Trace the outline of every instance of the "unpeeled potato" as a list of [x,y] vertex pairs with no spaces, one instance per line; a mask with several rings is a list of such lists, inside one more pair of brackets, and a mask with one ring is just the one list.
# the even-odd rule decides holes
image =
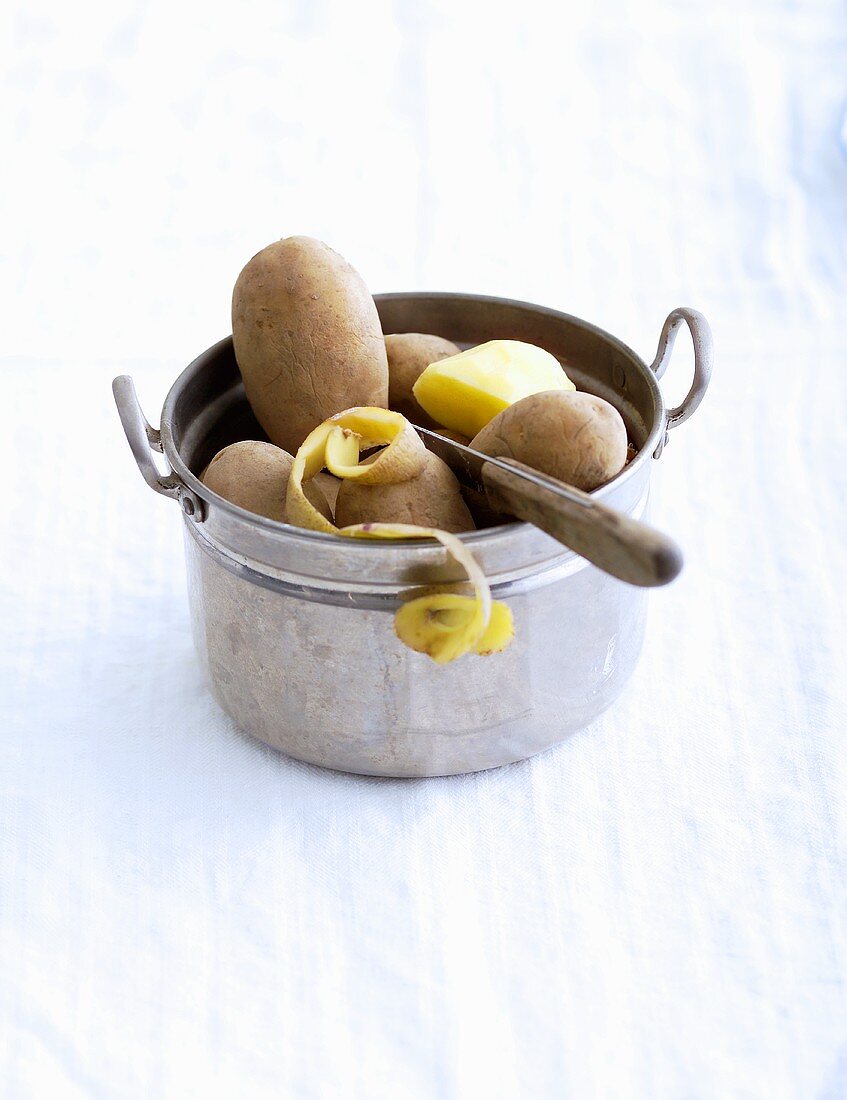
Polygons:
[[416,477],[403,481],[381,484],[364,484],[355,480],[342,480],[335,506],[335,523],[340,527],[363,523],[397,523],[431,527],[453,533],[475,530],[475,524],[462,497],[458,481],[447,465],[432,452],[426,451],[423,469]]
[[487,455],[512,458],[551,476],[585,491],[593,490],[612,478],[624,467],[627,456],[627,431],[621,416],[610,403],[594,395],[583,392],[556,390],[531,395],[506,408],[491,420],[472,440],[471,447]]
[[341,480],[325,470],[318,473],[312,480],[312,484],[322,493],[329,505],[330,509],[334,512],[336,499],[341,485]]
[[424,370],[431,364],[459,354],[461,349],[453,343],[436,335],[419,333],[386,334],[385,343],[388,361],[389,383],[389,407],[401,413],[414,423],[430,428],[438,428],[437,422],[430,417],[418,403],[412,392],[413,387]]
[[363,280],[348,262],[322,242],[308,237],[289,237],[268,246],[251,259],[239,275],[233,292],[232,317],[234,350],[249,402],[261,426],[275,444],[294,454],[311,430],[338,411],[356,406],[388,406],[388,366],[384,340],[375,304]]
[[[217,453],[204,472],[202,480],[207,487],[230,502],[248,511],[285,523],[285,505],[289,475],[294,461],[291,455],[270,443],[258,441],[241,441],[228,446]],[[331,519],[331,513],[325,497],[317,486],[309,484],[304,489],[311,502],[325,518]]]

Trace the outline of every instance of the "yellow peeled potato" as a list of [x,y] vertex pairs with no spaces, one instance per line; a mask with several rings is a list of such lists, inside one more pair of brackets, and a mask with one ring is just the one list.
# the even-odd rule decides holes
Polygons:
[[271,442],[294,454],[311,430],[338,411],[357,406],[388,406],[388,366],[383,334],[374,301],[361,277],[342,257],[320,241],[306,237],[288,237],[269,246],[254,256],[240,273],[233,292],[232,317],[234,350],[249,402]]
[[342,480],[335,506],[335,520],[338,527],[364,523],[389,523],[412,524],[458,533],[475,529],[475,524],[463,499],[458,481],[447,465],[432,452],[427,451],[423,468],[419,475],[406,481],[377,484],[364,484],[355,480]]
[[[230,445],[217,453],[206,469],[201,479],[207,487],[230,502],[248,511],[285,523],[285,503],[290,472],[294,460],[290,454],[272,444],[259,441],[242,441]],[[309,484],[304,489],[312,503],[325,518],[331,519],[330,509],[324,496],[316,486]]]
[[413,395],[420,405],[438,424],[469,437],[475,436],[493,417],[512,404],[532,394],[552,390],[573,391],[575,387],[556,358],[545,350],[534,345],[514,340],[493,340],[429,365],[413,386]]
[[386,334],[385,343],[388,361],[389,383],[389,408],[401,413],[413,422],[429,428],[438,428],[437,424],[419,405],[412,392],[413,387],[424,370],[431,364],[459,354],[461,349],[452,342],[435,335],[419,333]]
[[619,473],[626,463],[628,442],[626,428],[618,411],[609,402],[588,393],[557,390],[532,395],[508,407],[488,423],[471,442],[473,448],[491,456],[512,458],[551,476],[585,491],[595,489]]

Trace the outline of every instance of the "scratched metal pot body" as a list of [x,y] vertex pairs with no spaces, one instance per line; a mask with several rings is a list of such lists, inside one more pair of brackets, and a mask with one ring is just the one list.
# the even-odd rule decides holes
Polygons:
[[[218,448],[241,438],[263,438],[245,399],[229,338],[202,353],[179,377],[166,398],[159,431],[147,424],[128,378],[116,380],[115,392],[127,436],[145,479],[156,490],[179,501],[183,513],[190,605],[196,649],[218,702],[242,730],[301,760],[356,773],[416,777],[468,772],[522,759],[557,743],[589,723],[618,697],[635,667],[644,637],[646,592],[610,578],[530,525],[516,523],[464,536],[489,577],[493,594],[512,608],[517,636],[506,652],[486,657],[467,656],[444,668],[402,646],[393,631],[393,613],[418,586],[460,584],[464,575],[436,544],[352,541],[303,531],[249,514],[208,491],[197,478]],[[664,324],[655,361],[650,366],[614,337],[577,318],[529,304],[470,295],[415,293],[377,296],[384,332],[433,332],[467,346],[498,337],[532,341],[557,355],[576,384],[616,404],[640,453],[619,477],[597,492],[607,503],[636,517],[646,513],[651,467],[667,442],[667,432],[693,413],[706,388],[712,359],[708,325],[699,313],[675,309]],[[677,328],[689,326],[695,347],[695,378],[685,402],[667,411],[657,382],[668,363]],[[163,450],[171,470],[163,476],[152,462],[151,450]]]

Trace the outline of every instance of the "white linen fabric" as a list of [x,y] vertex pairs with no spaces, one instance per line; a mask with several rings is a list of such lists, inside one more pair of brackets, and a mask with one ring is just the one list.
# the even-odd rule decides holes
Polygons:
[[[847,162],[839,142],[847,84],[847,14],[840,0],[807,0],[481,5],[452,0],[228,6],[110,3],[8,5],[0,104],[5,149],[1,284],[4,306],[0,600],[0,1090],[4,1097],[842,1097],[847,1094],[847,804],[845,669],[847,554]],[[361,779],[302,765],[241,736],[209,697],[191,647],[177,509],[141,483],[111,404],[110,377],[129,370],[152,421],[177,370],[228,330],[228,293],[241,264],[268,241],[294,232],[322,236],[357,265],[373,289],[466,289],[539,301],[594,320],[651,359],[664,315],[681,303],[701,308],[713,324],[717,355],[713,386],[695,418],[675,432],[658,466],[654,520],[680,540],[688,559],[682,579],[652,596],[646,651],[626,696],[589,729],[531,761],[469,777],[419,781]],[[692,356],[682,335],[664,386],[673,401],[686,391]]]

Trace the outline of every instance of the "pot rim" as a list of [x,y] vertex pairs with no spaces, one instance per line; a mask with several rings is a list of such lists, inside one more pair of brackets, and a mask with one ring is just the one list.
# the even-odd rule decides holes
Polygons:
[[[637,474],[645,464],[651,461],[664,438],[667,422],[666,408],[656,372],[623,341],[596,325],[566,312],[528,302],[496,296],[454,292],[404,291],[373,295],[375,303],[422,298],[466,302],[481,302],[522,309],[580,326],[615,347],[628,358],[644,377],[658,413],[645,441],[634,458],[612,479],[590,493],[593,498],[603,499]],[[233,343],[231,334],[205,350],[180,372],[166,396],[161,415],[161,436],[162,448],[173,471],[196,496],[236,519],[303,543],[333,544],[339,536],[333,534],[308,530],[257,515],[230,502],[207,487],[185,464],[174,441],[173,420],[177,401],[188,384],[203,367],[207,359]],[[460,534],[456,537],[471,547],[482,545],[489,546],[532,526],[522,521],[514,522]],[[349,549],[364,553],[396,551],[402,543],[403,549],[432,548],[432,539],[421,538],[397,540],[347,539]],[[562,554],[573,553],[562,547]]]

